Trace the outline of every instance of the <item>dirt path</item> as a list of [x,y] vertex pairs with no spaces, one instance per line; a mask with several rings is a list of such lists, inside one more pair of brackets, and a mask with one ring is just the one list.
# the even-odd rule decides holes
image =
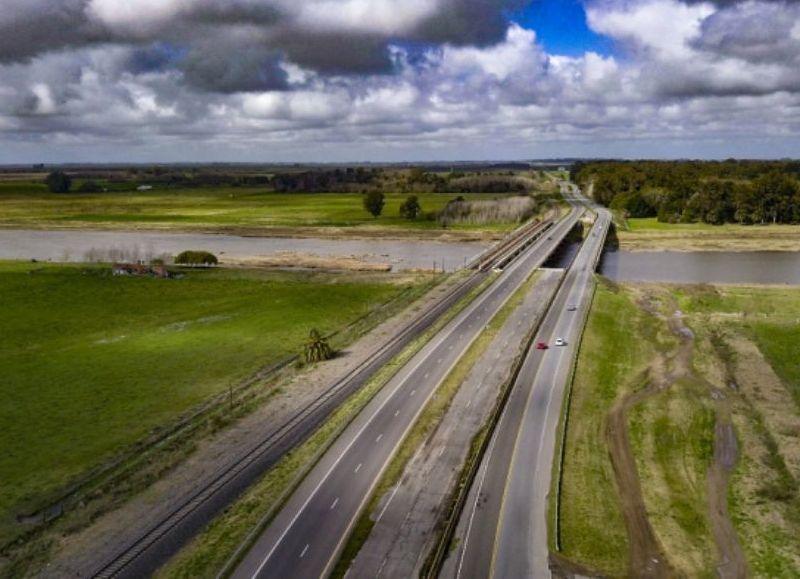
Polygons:
[[[712,392],[716,410],[713,462],[708,469],[707,484],[710,523],[719,554],[718,575],[724,579],[738,579],[747,575],[745,559],[727,508],[727,494],[729,478],[738,460],[737,440],[730,418],[730,410],[725,395],[701,377],[695,375],[692,363],[695,334],[684,324],[680,311],[667,321],[671,332],[681,340],[673,355],[659,357],[642,377],[647,387],[630,394],[615,403],[609,413],[606,435],[612,464],[621,499],[622,509],[631,550],[629,572],[632,577],[670,577],[676,575],[651,525],[643,498],[635,460],[628,435],[628,413],[635,406],[671,387],[676,381],[689,376],[706,383]],[[652,314],[657,314],[650,304],[646,302],[639,305]]]
[[729,478],[738,460],[738,446],[735,432],[727,405],[718,404],[717,407],[714,442],[714,459],[708,470],[707,489],[711,527],[720,555],[720,560],[717,567],[719,577],[723,579],[739,579],[747,576],[747,567],[738,536],[729,516],[727,504],[727,494]]
[[643,498],[636,465],[629,438],[627,424],[627,417],[629,410],[641,402],[657,394],[660,390],[655,383],[651,382],[647,388],[631,394],[616,402],[609,413],[606,434],[612,466],[620,493],[621,504],[630,546],[629,576],[634,577],[659,578],[671,577],[675,575],[650,523]]

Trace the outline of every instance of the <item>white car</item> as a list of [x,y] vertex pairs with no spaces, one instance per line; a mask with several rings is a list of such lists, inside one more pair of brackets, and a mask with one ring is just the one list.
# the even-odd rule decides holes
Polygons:
[[554,342],[555,346],[566,346],[567,344],[566,340],[562,338],[558,337]]

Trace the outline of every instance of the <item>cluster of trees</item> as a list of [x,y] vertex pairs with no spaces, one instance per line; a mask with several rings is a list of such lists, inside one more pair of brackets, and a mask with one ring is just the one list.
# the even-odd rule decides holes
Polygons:
[[422,189],[439,193],[452,193],[456,194],[473,193],[511,193],[527,191],[526,182],[520,178],[520,174],[510,171],[503,173],[491,173],[485,174],[478,172],[472,175],[457,171],[444,173],[428,172],[421,168],[415,168],[410,171],[407,180],[407,187],[411,189]]
[[238,169],[227,167],[168,167],[157,166],[150,168],[129,168],[111,167],[100,170],[77,167],[68,174],[61,170],[53,171],[47,178],[47,183],[53,192],[65,193],[71,190],[75,181],[81,184],[77,189],[86,193],[133,191],[140,185],[148,185],[161,189],[183,189],[213,187],[248,188],[257,187],[287,193],[317,192],[366,192],[374,190],[386,192],[400,191],[409,193],[428,192],[461,194],[468,193],[494,193],[498,194],[524,192],[544,182],[541,172],[529,170],[486,171],[434,170],[430,167],[402,168],[357,167],[328,169],[282,170],[272,173],[269,168]]
[[702,222],[716,224],[736,222],[745,224],[784,223],[800,223],[800,164],[793,162],[741,161],[729,160],[724,162],[598,162],[587,164],[578,164],[572,168],[572,180],[586,185],[592,181],[594,199],[613,209],[621,210],[631,217],[655,217],[664,222]]
[[271,184],[277,192],[325,192],[346,191],[351,189],[355,186],[362,186],[372,184],[380,172],[376,169],[368,170],[361,167],[343,169],[310,171],[295,173],[276,174],[271,180]]
[[[381,191],[373,190],[364,194],[363,199],[363,205],[366,211],[376,218],[381,215],[385,206],[385,196]],[[411,195],[400,205],[399,212],[400,216],[410,220],[414,220],[422,214],[422,208],[417,195]]]

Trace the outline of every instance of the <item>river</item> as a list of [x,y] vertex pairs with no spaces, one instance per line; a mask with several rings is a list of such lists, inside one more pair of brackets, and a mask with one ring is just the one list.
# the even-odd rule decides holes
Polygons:
[[164,255],[174,255],[188,249],[205,250],[231,259],[237,257],[243,258],[262,257],[287,252],[325,257],[352,256],[370,263],[390,264],[393,270],[431,269],[435,261],[437,269],[456,270],[486,249],[488,244],[473,242],[442,242],[423,240],[344,240],[248,237],[230,235],[179,233],[50,230],[0,230],[0,259],[72,262],[97,261],[129,261],[144,260]]
[[616,281],[688,283],[770,284],[800,285],[800,252],[645,252],[607,251],[604,255],[600,265],[600,273],[608,278]]

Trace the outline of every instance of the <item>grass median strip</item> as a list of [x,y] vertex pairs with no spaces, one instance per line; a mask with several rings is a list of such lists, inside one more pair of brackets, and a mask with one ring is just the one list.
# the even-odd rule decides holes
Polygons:
[[265,526],[296,487],[338,436],[390,379],[448,322],[480,294],[495,279],[492,275],[458,302],[446,315],[421,336],[416,339],[371,379],[367,385],[343,404],[324,425],[299,447],[284,458],[240,499],[209,525],[207,529],[158,572],[157,576],[163,578],[191,578],[216,577],[254,528]]
[[514,294],[489,323],[485,329],[467,350],[457,366],[451,371],[440,385],[406,438],[381,478],[367,507],[359,518],[354,529],[332,574],[333,577],[343,577],[352,562],[366,541],[374,525],[373,516],[382,497],[392,489],[400,480],[407,465],[417,450],[433,432],[450,407],[453,398],[475,365],[480,359],[510,316],[520,305],[540,276],[536,271]]

